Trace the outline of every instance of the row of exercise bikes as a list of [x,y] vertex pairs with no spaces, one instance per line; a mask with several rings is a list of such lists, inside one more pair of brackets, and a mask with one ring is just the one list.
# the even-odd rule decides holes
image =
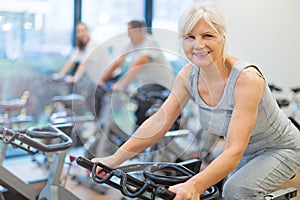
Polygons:
[[[78,165],[91,171],[92,177],[87,174],[83,176],[73,175],[73,180],[103,194],[111,187],[120,191],[125,198],[136,199],[173,199],[175,194],[167,190],[169,186],[186,181],[201,170],[201,165],[211,153],[209,149],[204,158],[194,152],[200,152],[206,144],[202,141],[204,133],[200,129],[196,136],[185,127],[186,117],[180,116],[170,131],[161,142],[151,147],[136,158],[134,162],[122,166],[116,169],[112,169],[100,163],[91,163],[90,158],[104,156],[111,153],[130,137],[130,133],[121,129],[114,120],[114,115],[111,109],[119,103],[113,100],[125,99],[125,103],[132,102],[139,108],[135,110],[135,115],[142,116],[143,120],[155,112],[166,98],[169,91],[156,85],[146,85],[133,95],[126,92],[114,93],[109,87],[101,88],[104,90],[103,107],[99,118],[79,114],[75,112],[77,107],[85,103],[85,99],[82,95],[76,94],[58,95],[51,100],[59,109],[53,112],[48,125],[42,126],[32,126],[20,129],[16,129],[13,125],[27,123],[33,120],[23,118],[23,121],[13,121],[9,114],[12,111],[24,108],[26,102],[21,99],[14,99],[0,102],[0,109],[5,111],[5,119],[0,128],[0,137],[2,144],[0,170],[0,189],[0,200],[9,199],[36,199],[40,200],[61,199],[80,199],[66,188],[62,178],[62,171],[66,162],[68,152],[75,146],[82,145],[85,150],[82,156],[70,156],[70,166],[75,159]],[[48,178],[35,182],[25,182],[19,178],[5,167],[2,163],[5,159],[5,153],[8,146],[21,149],[33,157],[42,153],[44,160],[37,162],[34,158],[33,161],[38,163],[40,167],[46,166],[49,171]],[[265,199],[291,199],[297,195],[297,191],[294,187],[268,194]],[[206,200],[221,199],[221,186],[215,185],[208,189],[199,198]],[[80,136],[80,126],[87,122],[96,122],[98,126],[92,135],[85,139]],[[98,166],[102,167],[109,175],[104,178],[98,177],[95,171]],[[186,141],[188,137],[191,142],[183,147],[175,140]],[[195,142],[197,147],[193,149],[192,147]]]

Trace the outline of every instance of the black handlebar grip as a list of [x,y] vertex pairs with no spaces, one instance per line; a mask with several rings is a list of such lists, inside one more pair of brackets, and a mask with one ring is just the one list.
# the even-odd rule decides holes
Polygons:
[[[95,163],[91,161],[86,158],[79,156],[76,160],[77,164],[91,171],[92,171]],[[115,169],[108,167],[110,166],[107,166],[102,163],[98,162],[97,163],[96,161],[97,167],[101,167],[102,168],[104,172],[109,173]]]
[[91,171],[92,171],[94,163],[87,159],[83,157],[79,156],[78,158],[77,156],[76,163],[82,167],[83,167]]
[[175,198],[176,194],[170,191],[166,188],[162,187],[157,187],[155,191],[155,192],[157,195],[159,197],[165,200],[171,200]]

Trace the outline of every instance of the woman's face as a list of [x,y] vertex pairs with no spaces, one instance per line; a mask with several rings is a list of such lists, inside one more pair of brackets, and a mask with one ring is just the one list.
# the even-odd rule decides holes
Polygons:
[[195,26],[191,31],[191,32],[183,36],[183,40],[182,45],[183,45],[183,49],[188,59],[193,63],[198,66],[208,66],[214,62],[218,62],[223,60],[224,39],[223,41],[219,34],[214,31],[207,23],[204,19],[200,19]]
[[89,38],[89,33],[87,27],[83,24],[78,24],[76,28],[76,36],[79,41],[85,44],[88,42]]

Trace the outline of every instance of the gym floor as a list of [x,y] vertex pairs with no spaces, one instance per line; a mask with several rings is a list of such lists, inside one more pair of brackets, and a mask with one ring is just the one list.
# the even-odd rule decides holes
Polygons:
[[[105,188],[106,194],[101,194],[90,189],[80,184],[76,181],[70,178],[75,175],[80,175],[85,176],[87,173],[83,168],[79,166],[74,162],[70,169],[70,175],[67,177],[66,188],[72,192],[82,200],[121,200],[122,196],[120,192],[112,188]],[[6,159],[3,163],[3,165],[21,179],[25,181],[30,181],[39,179],[47,176],[48,172],[44,167],[39,167],[36,163],[32,162],[32,157],[26,156],[12,159]],[[282,185],[281,188],[293,187],[298,189],[298,196],[292,200],[300,200],[300,193],[299,195],[300,187],[300,170],[296,176],[291,180]],[[70,155],[77,155],[75,156],[83,155],[80,148],[70,152]],[[66,164],[63,171],[62,180],[66,177],[67,170],[69,165]],[[67,156],[66,162],[70,162],[69,161]]]

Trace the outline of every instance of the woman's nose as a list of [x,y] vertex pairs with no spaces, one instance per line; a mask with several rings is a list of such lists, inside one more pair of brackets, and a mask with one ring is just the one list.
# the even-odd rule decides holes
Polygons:
[[197,37],[195,38],[194,47],[197,48],[203,48],[205,46],[204,43],[204,42],[201,38]]

